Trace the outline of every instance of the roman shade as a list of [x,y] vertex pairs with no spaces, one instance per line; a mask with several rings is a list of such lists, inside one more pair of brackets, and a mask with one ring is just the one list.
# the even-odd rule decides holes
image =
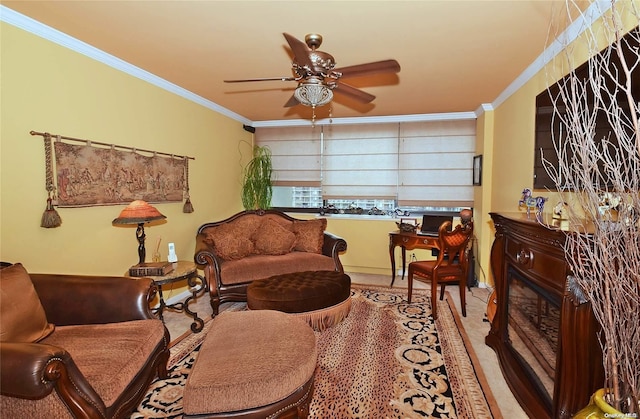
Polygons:
[[273,175],[272,179],[274,186],[321,186],[321,127],[301,126],[303,127],[273,127],[257,128],[256,133],[256,144],[260,146],[268,146],[272,152]]
[[273,153],[274,186],[308,186],[321,187],[322,200],[381,199],[396,200],[399,206],[448,207],[468,207],[473,205],[472,165],[475,152],[476,119],[427,121],[392,123],[346,124],[295,127],[261,128],[256,129],[256,144],[270,147]]

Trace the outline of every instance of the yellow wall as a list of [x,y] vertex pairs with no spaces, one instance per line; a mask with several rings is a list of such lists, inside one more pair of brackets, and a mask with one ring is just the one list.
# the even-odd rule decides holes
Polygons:
[[[391,281],[391,269],[389,249],[389,232],[397,230],[396,219],[367,219],[345,216],[337,216],[327,215],[327,231],[337,235],[345,239],[347,243],[347,250],[340,258],[343,264],[345,271],[384,275],[389,276],[389,285]],[[407,263],[414,253],[416,258],[422,260],[433,258],[430,250],[417,249],[406,252]],[[394,251],[397,273],[402,269],[401,247],[396,247]],[[316,217],[310,214],[290,213],[291,216],[302,219],[307,219]],[[403,283],[401,277],[397,274],[395,285]],[[406,286],[406,275],[404,279]]]
[[[21,261],[30,271],[99,274],[120,274],[136,261],[135,229],[111,226],[123,206],[68,209],[58,209],[64,224],[55,230],[38,227],[46,201],[43,138],[29,135],[30,129],[197,157],[190,164],[191,197],[196,210],[193,214],[182,214],[182,204],[158,204],[158,209],[167,216],[166,224],[146,228],[148,249],[162,236],[164,252],[168,241],[175,242],[179,259],[192,260],[196,228],[204,222],[223,219],[240,210],[240,148],[246,158],[250,152],[251,135],[242,129],[242,124],[79,54],[3,23],[1,30],[0,164],[0,260]],[[478,118],[476,154],[483,154],[483,185],[475,188],[474,220],[476,228],[478,280],[492,284],[489,269],[489,252],[494,233],[489,215],[490,211],[516,211],[522,189],[533,185],[535,98],[549,83],[543,70],[494,110],[485,112]],[[396,228],[394,220],[358,220],[329,217],[328,230],[345,238],[349,249],[342,259],[347,271],[389,274],[388,232]],[[553,196],[545,209],[549,212],[555,202]],[[416,252],[419,258],[428,257],[427,252]],[[537,195],[551,196],[536,190]]]
[[[328,215],[327,231],[346,239],[348,248],[347,252],[340,257],[346,271],[387,275],[391,276],[389,248],[389,232],[398,230],[394,219],[379,219],[371,220]],[[395,248],[396,268],[401,269],[401,257],[400,248]],[[407,258],[413,251],[423,259],[428,256],[427,251],[414,250],[407,253]],[[298,218],[304,217],[298,214]]]
[[[166,242],[175,242],[179,259],[192,261],[196,228],[205,222],[223,219],[242,209],[240,199],[240,148],[246,158],[250,152],[251,135],[242,129],[242,124],[84,56],[7,24],[2,24],[1,135],[0,260],[23,263],[29,271],[119,275],[137,261],[135,227],[114,227],[111,223],[124,206],[81,208],[57,208],[63,222],[61,227],[50,229],[40,228],[40,221],[46,202],[43,137],[29,135],[32,130],[196,157],[190,164],[190,193],[196,212],[187,215],[182,212],[182,203],[156,204],[159,211],[167,216],[167,223],[146,226],[147,261],[158,239],[162,238],[162,255],[166,258]],[[388,232],[396,229],[395,220],[356,220],[329,217],[328,230],[347,239],[348,251],[341,257],[346,269],[355,272],[390,274]],[[430,258],[430,251],[411,251],[420,259]],[[400,249],[396,249],[397,268],[401,267]]]
[[[491,212],[508,212],[519,211],[518,202],[523,188],[533,188],[533,173],[535,130],[535,97],[566,74],[569,68],[575,68],[587,60],[589,48],[585,47],[585,37],[594,36],[600,41],[597,50],[602,49],[612,41],[602,37],[603,31],[598,21],[592,27],[593,32],[584,35],[571,45],[568,55],[573,63],[569,66],[566,52],[560,54],[503,103],[493,111],[493,147],[490,179],[489,183],[490,191],[482,194],[484,214]],[[533,194],[550,198],[544,208],[544,213],[550,213],[561,197],[556,193],[536,189]],[[628,31],[638,25],[638,17],[628,10],[621,15],[625,17],[623,27]],[[486,253],[484,269],[488,269],[488,256],[495,232],[489,218],[491,240],[483,240],[482,251]],[[633,4],[640,7],[640,2],[636,1],[619,3],[618,7],[629,7]],[[570,203],[573,201],[570,196],[563,196],[562,199]]]
[[196,157],[190,164],[190,192],[195,212],[188,215],[182,212],[182,203],[156,204],[157,209],[167,217],[167,223],[147,227],[147,260],[151,260],[151,250],[162,236],[162,255],[166,258],[167,242],[174,242],[180,259],[193,260],[196,228],[205,222],[222,219],[240,210],[240,165],[239,142],[252,142],[251,134],[243,130],[241,123],[70,50],[2,22],[1,35],[0,185],[0,261],[21,262],[30,272],[48,272],[119,275],[138,260],[135,228],[115,227],[111,224],[125,205],[84,208],[58,208],[63,226],[50,229],[40,228],[40,222],[46,201],[43,138],[28,134],[32,130]]
[[534,140],[535,132],[535,97],[541,91],[535,82],[529,82],[515,93],[494,111],[494,126],[493,171],[491,183],[491,211],[517,211],[522,189],[533,187]]
[[[518,211],[518,203],[523,188],[533,188],[534,143],[535,139],[535,97],[567,73],[569,68],[575,68],[586,61],[589,53],[595,47],[587,48],[588,41],[597,38],[599,43],[595,50],[602,49],[610,43],[611,39],[602,36],[605,32],[598,21],[591,28],[592,32],[585,33],[565,51],[560,54],[523,86],[496,109],[494,113],[494,126],[492,176],[490,202],[490,211]],[[550,212],[560,198],[553,193],[540,190],[535,192],[535,196],[545,196],[550,198],[545,207],[545,212]],[[623,33],[638,25],[638,18],[628,10],[625,12],[621,12],[625,18],[622,26],[626,29]],[[633,4],[640,5],[639,1],[618,3],[619,7],[629,7]],[[571,66],[567,63],[570,56]]]
[[494,111],[487,111],[478,117],[476,133],[476,155],[482,155],[482,185],[474,187],[474,233],[475,239],[474,246],[475,264],[476,262],[475,272],[478,282],[490,285],[494,285],[488,271],[489,261],[489,250],[493,241],[494,234],[491,221],[488,211],[490,207],[493,175]]

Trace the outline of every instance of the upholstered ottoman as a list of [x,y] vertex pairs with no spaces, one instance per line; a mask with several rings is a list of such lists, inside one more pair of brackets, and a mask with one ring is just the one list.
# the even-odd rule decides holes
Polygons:
[[348,315],[351,305],[350,277],[342,272],[330,271],[306,271],[272,276],[268,278],[254,281],[247,287],[247,307],[251,310],[275,310],[289,313],[304,319],[312,326],[314,330],[321,331],[340,322]]
[[215,318],[187,380],[183,400],[184,418],[276,418],[281,417],[306,418],[312,393],[317,354],[315,334],[306,322],[281,312],[266,310],[256,311],[224,312]]

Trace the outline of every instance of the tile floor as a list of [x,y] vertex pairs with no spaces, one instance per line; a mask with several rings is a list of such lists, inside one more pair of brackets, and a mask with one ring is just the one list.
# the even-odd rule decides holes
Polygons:
[[[486,320],[486,308],[489,291],[483,288],[474,288],[467,292],[467,317],[461,317],[465,329],[485,375],[504,418],[515,419],[527,419],[528,417],[518,404],[504,380],[494,351],[484,344],[484,340],[489,330],[489,324]],[[181,312],[165,312],[165,322],[173,340],[190,331],[191,319]],[[390,286],[390,277],[386,275],[381,275],[354,273],[349,273],[353,283],[381,286]],[[200,297],[192,303],[190,309],[197,312],[202,318],[209,319],[211,312],[208,297]],[[457,288],[449,287],[450,293],[460,314],[460,303]],[[407,288],[407,280],[396,277],[394,288]],[[428,289],[430,285],[416,281],[413,287]]]

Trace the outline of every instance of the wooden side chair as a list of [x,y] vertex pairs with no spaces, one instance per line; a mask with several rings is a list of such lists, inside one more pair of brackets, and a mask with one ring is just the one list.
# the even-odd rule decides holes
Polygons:
[[473,221],[458,225],[454,230],[448,231],[451,221],[446,221],[439,228],[438,246],[439,252],[436,260],[410,262],[408,270],[408,302],[411,302],[414,275],[418,281],[431,281],[432,311],[433,320],[437,319],[437,292],[438,284],[442,284],[439,299],[443,299],[445,285],[449,283],[458,283],[459,285],[462,313],[466,318],[466,283],[468,275],[468,266],[467,251],[470,239],[473,233]]

